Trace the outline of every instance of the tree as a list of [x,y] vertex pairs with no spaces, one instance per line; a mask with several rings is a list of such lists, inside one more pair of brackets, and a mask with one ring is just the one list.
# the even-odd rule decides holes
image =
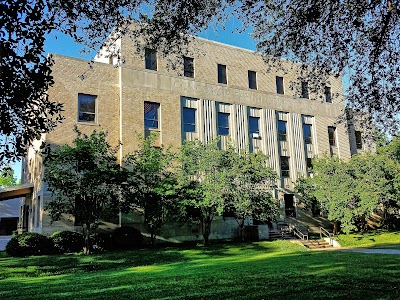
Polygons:
[[0,172],[0,188],[3,188],[17,185],[16,179],[14,176],[14,170],[10,167],[4,167]]
[[277,176],[274,170],[267,166],[268,160],[267,156],[260,152],[250,153],[247,151],[237,151],[232,148],[227,151],[231,161],[230,172],[230,183],[226,198],[226,204],[234,213],[239,225],[240,238],[243,239],[243,233],[245,218],[251,216],[258,221],[271,223],[276,217],[278,213],[278,205],[276,200],[272,194]]
[[149,227],[150,231],[152,245],[154,246],[156,234],[160,233],[162,224],[168,216],[170,212],[176,210],[179,203],[175,201],[177,192],[176,185],[176,181],[171,171],[174,157],[170,150],[162,147],[154,147],[155,136],[151,135],[145,139],[139,137],[140,143],[138,149],[132,154],[125,158],[123,165],[127,172],[129,180],[137,181],[139,185],[139,190],[134,189],[132,194],[131,189],[126,189],[125,197],[134,197],[133,205],[136,210],[143,213],[144,218],[144,223]]
[[117,148],[112,148],[106,140],[106,133],[94,131],[90,136],[83,134],[75,127],[76,136],[72,146],[68,145],[58,146],[54,149],[48,149],[44,159],[44,179],[48,184],[48,189],[52,194],[52,199],[45,207],[53,220],[59,220],[64,212],[75,216],[75,225],[82,224],[85,237],[85,253],[90,253],[91,246],[89,236],[91,230],[96,227],[99,219],[116,214],[121,210],[126,210],[127,206],[121,201],[121,184],[125,181],[124,174],[117,163]]
[[400,68],[399,62],[400,9],[398,0],[374,1],[310,1],[290,0],[250,1],[216,0],[171,1],[167,0],[143,1],[118,0],[114,1],[88,0],[78,2],[53,0],[48,1],[2,0],[0,4],[2,15],[0,34],[0,51],[2,59],[0,63],[1,114],[0,133],[5,136],[1,144],[0,158],[9,160],[25,153],[25,146],[30,143],[41,133],[49,132],[62,118],[62,99],[52,102],[47,98],[46,91],[52,84],[51,68],[52,60],[44,54],[45,34],[61,32],[70,36],[87,49],[98,49],[101,45],[113,51],[113,55],[123,60],[118,48],[114,47],[114,41],[122,35],[132,38],[139,47],[151,46],[161,53],[182,53],[184,46],[190,39],[190,35],[203,31],[213,24],[222,24],[232,16],[241,20],[243,25],[239,30],[248,27],[252,28],[258,51],[263,54],[270,66],[282,68],[280,57],[302,63],[294,66],[299,67],[299,77],[309,78],[309,88],[323,92],[328,75],[347,74],[349,82],[346,102],[358,112],[368,112],[370,117],[383,127],[395,131],[399,128],[395,117],[400,111]]
[[185,194],[186,198],[183,203],[200,211],[200,221],[205,245],[208,244],[211,231],[212,222],[216,216],[221,215],[224,210],[229,178],[228,170],[229,164],[229,157],[226,152],[219,149],[217,139],[206,144],[197,140],[195,141],[186,141],[182,146],[179,157],[180,167],[177,174],[180,185],[190,189]]

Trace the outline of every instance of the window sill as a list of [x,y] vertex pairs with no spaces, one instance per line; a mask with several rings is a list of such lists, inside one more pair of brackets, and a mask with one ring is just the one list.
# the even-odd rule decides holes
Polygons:
[[91,122],[77,121],[76,124],[79,125],[84,125],[95,126],[99,126],[101,125],[96,122]]

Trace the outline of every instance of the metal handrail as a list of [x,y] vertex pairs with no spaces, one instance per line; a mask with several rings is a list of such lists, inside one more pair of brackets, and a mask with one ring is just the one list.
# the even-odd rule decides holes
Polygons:
[[332,247],[333,246],[334,234],[329,232],[329,231],[322,227],[320,227],[320,237],[322,240],[323,236],[323,235],[327,237],[328,239],[329,237],[329,243]]
[[290,223],[288,225],[289,229],[293,232],[293,234],[303,240],[308,240],[309,238],[308,234],[309,233],[305,234],[300,230],[296,224]]

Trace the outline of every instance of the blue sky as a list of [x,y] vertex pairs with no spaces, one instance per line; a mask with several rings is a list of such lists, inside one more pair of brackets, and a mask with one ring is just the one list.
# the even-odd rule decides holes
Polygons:
[[[240,33],[234,32],[236,28],[240,26],[240,22],[232,19],[227,21],[225,30],[220,26],[206,30],[200,33],[199,36],[211,40],[251,50],[255,50],[256,48],[254,41],[250,38],[250,30]],[[54,33],[46,36],[45,51],[47,53],[52,53],[91,60],[94,56],[95,52],[81,54],[82,46],[76,43],[69,37],[60,33]],[[12,166],[17,179],[19,180],[21,175],[21,163],[19,162]]]

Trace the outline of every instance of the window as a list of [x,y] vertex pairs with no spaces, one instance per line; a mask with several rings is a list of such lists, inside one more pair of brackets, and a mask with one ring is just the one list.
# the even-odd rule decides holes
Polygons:
[[258,138],[259,136],[259,117],[254,117],[250,116],[249,119],[249,131],[251,138]]
[[218,83],[227,84],[227,80],[226,65],[218,64]]
[[194,78],[194,59],[189,57],[184,57],[184,76],[187,77]]
[[95,123],[96,121],[96,100],[97,96],[93,95],[83,94],[79,93],[78,96],[78,121],[81,122],[86,122]]
[[332,146],[336,146],[336,133],[335,135],[336,128],[334,127],[328,127],[329,144]]
[[184,132],[196,132],[196,109],[184,107],[183,110],[183,128]]
[[309,98],[308,87],[308,83],[306,82],[301,82],[301,98],[305,98],[307,99]]
[[355,133],[356,145],[357,149],[361,149],[363,148],[362,139],[362,135],[361,131],[355,131]]
[[157,62],[156,51],[151,49],[146,48],[145,51],[145,68],[149,70],[157,70]]
[[303,124],[303,133],[304,143],[307,144],[312,144],[312,125],[310,124]]
[[256,74],[256,72],[254,71],[250,71],[249,69],[248,74],[248,80],[249,88],[252,89],[257,89]]
[[287,122],[285,121],[279,120],[278,123],[278,140],[281,141],[286,141],[287,139],[286,134],[287,136],[287,132],[286,128]]
[[312,170],[313,166],[312,162],[312,158],[307,158],[306,165],[307,163],[307,170],[310,171]]
[[283,156],[280,157],[281,163],[281,176],[284,177],[290,177],[290,172],[289,157]]
[[331,87],[325,86],[325,101],[328,103],[332,103]]
[[283,77],[276,76],[276,86],[277,92],[278,94],[282,94],[283,96],[284,92],[283,79]]
[[218,135],[229,135],[229,113],[218,112]]
[[160,105],[159,103],[149,102],[144,102],[144,120],[145,128],[148,129],[159,129],[159,109]]

